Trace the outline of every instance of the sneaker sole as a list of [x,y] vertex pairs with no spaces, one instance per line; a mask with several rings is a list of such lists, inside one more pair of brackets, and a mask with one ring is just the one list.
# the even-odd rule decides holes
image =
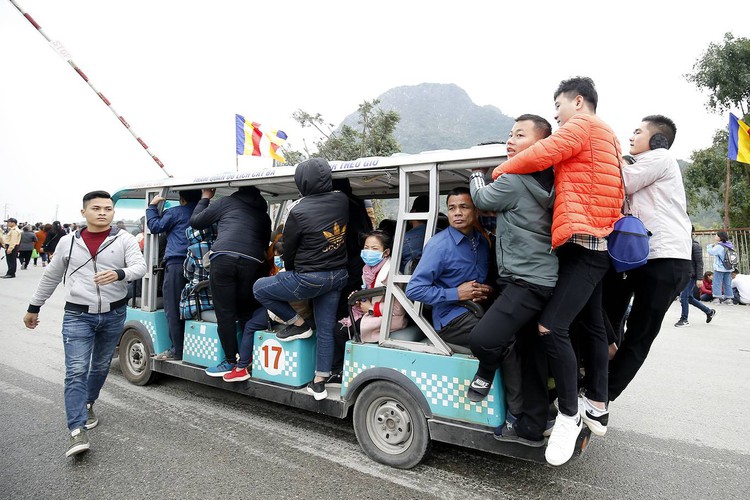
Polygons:
[[483,401],[487,396],[489,392],[489,390],[487,394],[483,394],[472,388],[468,388],[470,389],[467,389],[466,397],[472,402],[477,403]]
[[253,376],[249,374],[248,375],[240,377],[236,377],[229,379],[228,379],[224,377],[223,378],[224,381],[230,383],[235,382],[239,382],[248,380]]
[[98,426],[99,420],[98,422],[98,419],[90,423],[87,422],[84,426],[84,427],[86,430],[90,430]]
[[327,398],[327,390],[322,391],[324,392],[318,393],[314,392],[310,387],[307,387],[307,392],[313,395],[315,400],[321,401],[322,400]]
[[312,330],[308,330],[307,332],[303,332],[303,333],[283,338],[278,337],[278,334],[276,337],[277,340],[281,342],[288,342],[293,340],[310,338],[313,334]]
[[208,376],[216,378],[222,377],[226,374],[231,373],[231,371],[223,372],[215,372],[211,373],[204,371]]
[[84,443],[86,444],[81,444],[71,448],[66,452],[66,457],[70,457],[71,456],[76,455],[89,450],[90,448],[90,444],[88,443]]

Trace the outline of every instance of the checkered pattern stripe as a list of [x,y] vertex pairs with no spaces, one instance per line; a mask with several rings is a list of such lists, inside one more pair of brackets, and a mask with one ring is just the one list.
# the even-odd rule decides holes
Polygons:
[[[293,351],[288,349],[284,349],[285,362],[284,369],[277,377],[283,377],[298,378],[299,359],[298,361],[299,355],[297,351]],[[260,346],[254,344],[253,351],[253,369],[257,372],[263,369],[262,363],[263,355]]]
[[195,358],[218,362],[218,358],[219,342],[218,338],[212,338],[202,335],[197,335],[189,332],[184,335],[184,353]]
[[[452,376],[433,374],[411,370],[401,369],[401,373],[413,381],[425,396],[431,407],[436,409],[443,408],[449,408],[493,416],[496,412],[495,396],[491,393],[480,403],[473,403],[466,398],[466,391],[471,383],[471,379],[462,379]],[[355,377],[364,371],[375,366],[345,360],[342,382],[344,392],[351,383]]]
[[149,334],[153,344],[157,343],[156,342],[156,328],[154,322],[142,319],[139,320],[139,322],[145,326]]

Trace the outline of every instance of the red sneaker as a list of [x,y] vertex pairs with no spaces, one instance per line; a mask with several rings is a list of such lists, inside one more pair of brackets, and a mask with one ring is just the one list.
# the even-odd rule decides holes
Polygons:
[[225,382],[236,382],[245,381],[251,378],[251,375],[247,368],[239,368],[235,366],[230,372],[223,375],[222,377]]

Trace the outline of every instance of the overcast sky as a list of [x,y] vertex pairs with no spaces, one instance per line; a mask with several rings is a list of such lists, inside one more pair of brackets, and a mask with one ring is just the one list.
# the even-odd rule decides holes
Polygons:
[[[629,135],[645,114],[668,114],[679,126],[674,150],[678,157],[688,159],[692,150],[709,146],[715,129],[726,127],[727,117],[705,111],[706,97],[683,78],[711,41],[720,42],[725,32],[747,37],[750,4],[736,1],[682,2],[631,1],[627,2],[524,2],[293,1],[278,2],[163,0],[17,0],[53,40],[61,42],[78,65],[175,176],[235,170],[235,112],[269,127],[285,130],[293,147],[302,148],[302,134],[290,117],[298,107],[337,124],[364,100],[371,100],[393,87],[428,82],[458,84],[479,105],[494,105],[510,116],[535,112],[553,121],[553,92],[560,80],[582,74],[594,78],[600,95],[599,115],[613,127],[626,149]],[[159,178],[163,172],[74,71],[7,0],[0,0],[0,162],[2,173],[0,208],[4,215],[32,221],[79,220],[80,197],[95,188],[114,191],[133,182]],[[240,158],[240,168],[253,166],[251,157]]]

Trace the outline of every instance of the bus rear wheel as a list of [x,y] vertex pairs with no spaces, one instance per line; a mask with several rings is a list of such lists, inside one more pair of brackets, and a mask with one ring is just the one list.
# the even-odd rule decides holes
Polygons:
[[353,416],[353,425],[357,439],[365,453],[375,461],[394,467],[404,469],[412,468],[420,463],[429,449],[430,443],[429,431],[426,419],[414,398],[403,388],[393,383],[385,381],[376,381],[365,387],[355,402]]
[[150,359],[152,355],[150,342],[144,338],[142,333],[135,329],[129,328],[123,334],[120,342],[119,353],[119,361],[121,370],[125,378],[132,384],[143,386],[148,384],[154,380],[157,374],[152,371]]

